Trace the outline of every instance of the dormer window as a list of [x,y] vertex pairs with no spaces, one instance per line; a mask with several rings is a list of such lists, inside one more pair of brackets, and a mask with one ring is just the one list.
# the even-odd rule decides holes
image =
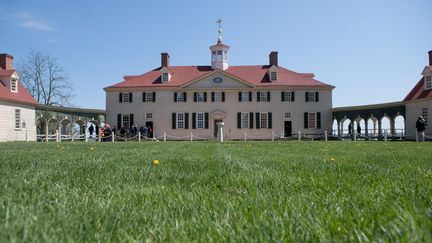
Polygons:
[[429,90],[432,89],[432,76],[426,76],[425,79],[425,90]]
[[273,71],[270,72],[270,77],[271,81],[276,81],[277,79],[277,72]]
[[168,82],[169,80],[169,73],[165,72],[163,73],[162,74],[162,82]]
[[15,92],[16,94],[18,91],[18,85],[17,81],[18,83],[17,79],[11,79],[11,83],[10,88],[11,92]]

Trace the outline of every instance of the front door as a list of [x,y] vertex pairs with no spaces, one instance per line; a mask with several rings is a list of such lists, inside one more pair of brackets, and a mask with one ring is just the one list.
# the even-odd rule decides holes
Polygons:
[[151,121],[146,121],[145,125],[148,129],[149,133],[148,131],[148,137],[153,138],[153,122]]
[[214,138],[217,138],[218,130],[218,125],[216,125],[220,122],[222,122],[222,120],[214,120]]
[[285,121],[284,124],[284,137],[288,137],[292,136],[292,121]]

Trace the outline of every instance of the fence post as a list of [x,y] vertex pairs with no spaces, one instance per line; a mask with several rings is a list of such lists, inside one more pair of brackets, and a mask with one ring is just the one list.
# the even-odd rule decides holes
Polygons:
[[166,133],[167,132],[164,132],[163,139],[164,142],[166,142],[166,136],[167,138]]
[[190,141],[193,141],[193,134],[191,132],[190,137]]
[[30,130],[26,129],[26,142],[29,142],[29,131]]
[[101,142],[101,131],[99,131],[98,134],[98,142]]
[[329,132],[325,131],[325,140],[327,143],[328,139],[328,133]]
[[141,132],[138,132],[138,142],[141,142]]
[[244,140],[246,143],[247,139],[247,135],[245,131],[244,133]]
[[301,141],[301,131],[298,131],[298,141]]
[[273,142],[275,138],[275,134],[273,130],[272,132],[272,140]]
[[74,132],[72,130],[71,136],[71,140],[73,143],[74,139]]
[[425,142],[425,132],[423,130],[422,135],[422,142]]
[[385,129],[384,134],[384,141],[387,142],[387,132]]
[[59,140],[59,132],[60,131],[56,130],[56,142],[59,142],[60,138]]
[[357,132],[353,129],[354,130],[352,134],[353,134],[353,141],[356,142],[357,140]]
[[88,142],[88,132],[86,129],[84,136],[85,134],[85,142]]
[[115,140],[115,134],[116,133],[112,132],[111,137],[111,141],[114,142]]

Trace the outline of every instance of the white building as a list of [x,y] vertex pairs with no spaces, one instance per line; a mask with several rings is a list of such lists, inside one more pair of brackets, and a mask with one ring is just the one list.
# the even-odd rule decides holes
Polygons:
[[313,73],[299,73],[286,69],[278,64],[278,52],[270,52],[268,65],[242,66],[230,66],[228,59],[229,46],[223,44],[220,35],[217,44],[210,47],[211,66],[170,66],[170,56],[166,53],[161,53],[161,66],[141,75],[125,76],[123,81],[105,88],[106,94],[106,118],[108,123],[116,127],[118,132],[120,127],[128,128],[134,125],[138,126],[152,126],[155,138],[166,132],[168,138],[181,137],[185,139],[191,135],[203,138],[215,138],[217,134],[217,122],[224,121],[224,133],[227,138],[234,139],[243,139],[246,133],[249,139],[271,139],[273,131],[277,136],[288,137],[301,131],[302,134],[323,134],[326,130],[331,132],[331,125],[332,91],[335,87],[316,80]]
[[405,98],[404,101],[406,105],[406,130],[407,138],[414,139],[416,131],[415,125],[417,120],[419,116],[423,116],[426,122],[426,130],[425,132],[427,136],[432,137],[432,126],[430,126],[430,118],[429,114],[432,109],[432,49],[429,53],[429,65],[424,67],[421,78]]
[[21,83],[17,72],[13,68],[13,57],[8,54],[0,54],[0,141],[25,141],[27,140],[32,141],[36,140],[35,110],[36,102],[30,94]]

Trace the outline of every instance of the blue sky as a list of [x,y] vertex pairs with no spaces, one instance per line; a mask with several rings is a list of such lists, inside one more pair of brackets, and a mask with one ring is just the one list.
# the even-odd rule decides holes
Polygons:
[[334,85],[333,106],[359,105],[402,100],[420,77],[420,73],[428,61],[427,52],[432,49],[432,0],[413,0],[409,1],[395,0],[363,0],[247,1],[220,0],[215,1],[52,1],[0,0],[0,52],[13,54],[16,63],[32,50],[36,49],[58,58],[59,63],[65,68],[74,86],[75,97],[71,102],[76,106],[90,108],[105,108],[105,94],[102,88],[121,81],[123,76],[129,74],[141,74],[160,65],[160,52],[170,52],[172,65],[208,65],[210,61],[209,46],[217,41],[216,19],[223,18],[223,41],[230,46],[229,65],[248,65],[267,64],[269,51],[275,50],[279,52],[279,64],[294,71],[315,73],[318,80]]

